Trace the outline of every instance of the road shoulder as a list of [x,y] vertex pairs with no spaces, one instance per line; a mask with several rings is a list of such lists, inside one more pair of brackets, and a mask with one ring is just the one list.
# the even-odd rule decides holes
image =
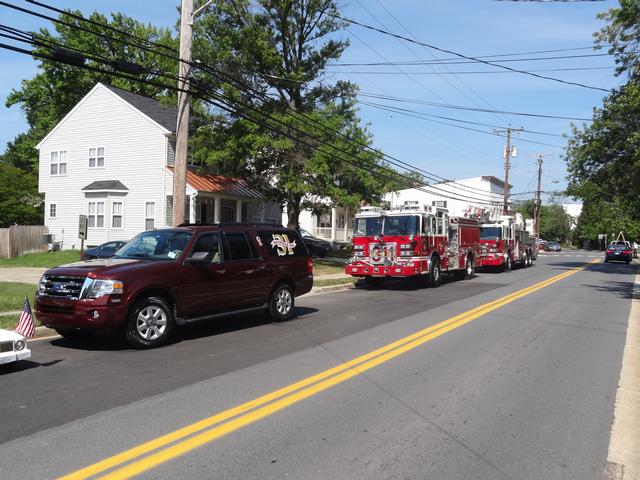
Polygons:
[[607,468],[604,476],[605,480],[640,480],[640,273],[636,273],[632,302],[629,319],[619,384],[615,402],[614,417],[609,447]]

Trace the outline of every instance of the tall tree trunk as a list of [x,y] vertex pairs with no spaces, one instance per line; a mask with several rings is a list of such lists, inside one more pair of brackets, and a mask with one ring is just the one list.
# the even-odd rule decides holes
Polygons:
[[302,198],[300,194],[289,192],[287,195],[287,210],[288,222],[287,227],[296,229],[299,228],[299,216],[301,212],[301,202]]

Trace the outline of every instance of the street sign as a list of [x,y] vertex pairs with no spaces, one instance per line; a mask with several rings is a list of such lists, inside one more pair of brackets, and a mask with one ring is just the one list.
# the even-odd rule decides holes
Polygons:
[[88,218],[86,215],[79,215],[79,219],[78,238],[82,240],[86,240],[87,236]]
[[598,234],[598,239],[601,240],[605,237],[604,236],[603,234]]

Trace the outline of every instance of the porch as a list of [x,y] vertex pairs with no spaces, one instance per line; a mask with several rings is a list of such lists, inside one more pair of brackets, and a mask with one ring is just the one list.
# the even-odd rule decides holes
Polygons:
[[350,241],[353,235],[353,225],[354,215],[348,207],[334,207],[329,211],[321,215],[312,215],[311,218],[312,221],[311,232],[314,236],[334,242],[342,242],[346,243]]

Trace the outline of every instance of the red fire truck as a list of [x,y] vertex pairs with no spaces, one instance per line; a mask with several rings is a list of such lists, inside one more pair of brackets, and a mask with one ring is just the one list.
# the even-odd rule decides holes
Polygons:
[[522,222],[517,217],[505,215],[499,217],[495,220],[482,223],[480,227],[480,241],[486,249],[486,253],[483,257],[482,266],[501,268],[505,271],[509,271],[515,263],[523,267],[530,267],[537,256],[534,238],[529,236],[528,231],[524,229]]
[[479,226],[477,220],[458,217],[448,217],[448,209],[419,205],[415,202],[406,202],[401,208],[386,210],[374,207],[365,207],[356,215],[352,242],[354,255],[345,268],[345,273],[365,279],[369,283],[375,283],[383,278],[400,277],[421,277],[432,287],[440,286],[442,273],[452,273],[459,278],[471,277],[476,267],[481,266],[481,250]]

